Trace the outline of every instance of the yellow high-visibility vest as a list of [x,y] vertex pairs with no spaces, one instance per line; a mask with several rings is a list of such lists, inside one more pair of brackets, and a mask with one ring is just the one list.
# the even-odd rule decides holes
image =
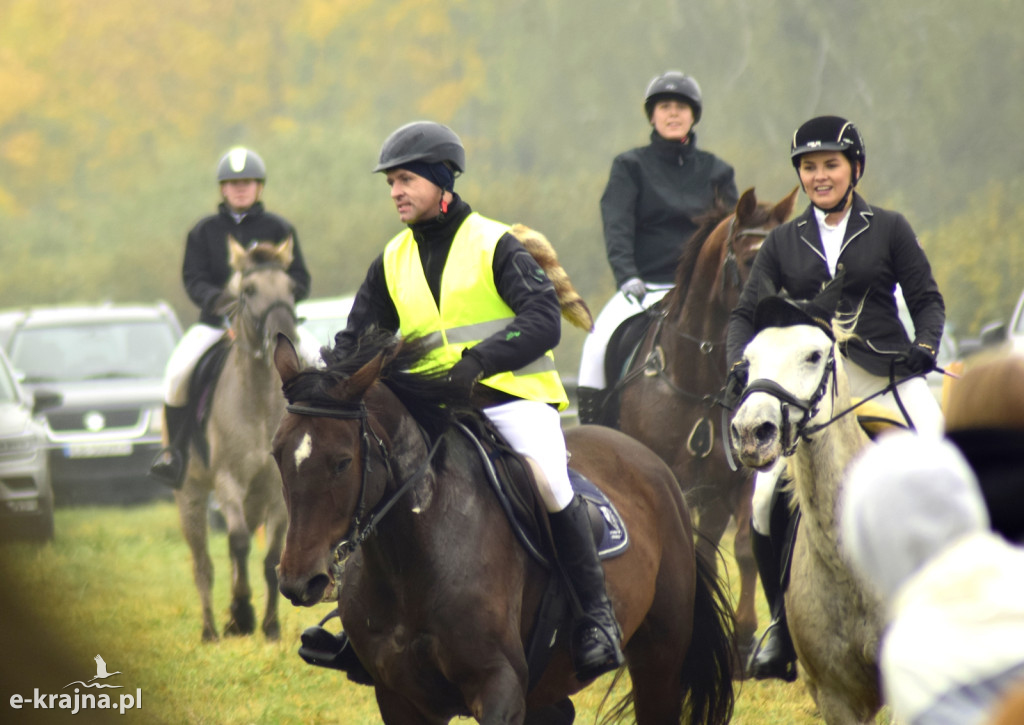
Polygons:
[[[509,230],[508,226],[486,218],[474,212],[467,217],[454,237],[442,276],[439,306],[435,301],[427,282],[413,234],[408,228],[392,239],[384,249],[383,264],[388,290],[397,311],[402,334],[425,337],[431,350],[420,366],[448,368],[461,359],[463,350],[504,329],[516,315],[498,293],[492,273],[493,256],[499,239]],[[556,369],[553,353],[549,350],[537,360],[515,371],[499,373],[483,379],[480,383],[514,396],[556,405],[560,411],[568,406],[567,396]]]

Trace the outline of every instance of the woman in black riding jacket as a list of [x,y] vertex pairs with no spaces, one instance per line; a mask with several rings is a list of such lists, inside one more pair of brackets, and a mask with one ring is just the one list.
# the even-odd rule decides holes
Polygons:
[[[866,157],[863,139],[854,125],[841,117],[823,116],[806,121],[792,136],[790,158],[810,203],[803,215],[770,231],[756,258],[751,273],[730,320],[727,338],[727,356],[731,367],[738,363],[755,332],[753,316],[761,291],[785,291],[793,299],[812,300],[831,279],[843,275],[839,314],[857,315],[853,338],[840,349],[853,397],[866,397],[886,389],[891,381],[913,376],[897,387],[898,401],[891,391],[874,399],[902,420],[924,434],[942,435],[943,415],[923,376],[933,370],[945,319],[944,303],[927,258],[907,220],[901,214],[870,205],[854,189],[864,171]],[[754,550],[765,591],[773,611],[782,613],[774,618],[749,665],[751,677],[795,679],[795,654],[781,609],[780,563],[768,536],[773,493],[786,459],[781,459],[774,469],[756,475],[752,518]],[[915,336],[911,341],[898,316],[896,286],[900,285],[914,324]]]

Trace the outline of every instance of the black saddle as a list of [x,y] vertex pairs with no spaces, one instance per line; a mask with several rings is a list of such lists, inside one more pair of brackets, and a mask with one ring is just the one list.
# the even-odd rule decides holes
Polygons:
[[606,350],[604,363],[606,386],[606,393],[601,403],[597,422],[610,427],[618,427],[620,399],[620,383],[633,365],[640,346],[650,328],[659,315],[660,305],[656,305],[623,321],[612,334]]

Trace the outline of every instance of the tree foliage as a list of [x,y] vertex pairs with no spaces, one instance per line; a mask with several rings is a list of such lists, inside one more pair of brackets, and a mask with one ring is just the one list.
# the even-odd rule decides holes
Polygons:
[[648,140],[641,93],[652,75],[672,67],[699,78],[706,103],[698,142],[736,166],[739,187],[755,186],[762,198],[780,198],[795,182],[786,154],[792,129],[812,115],[832,112],[853,119],[865,135],[869,158],[862,190],[870,202],[902,211],[920,234],[948,300],[949,315],[963,332],[1006,313],[1024,282],[1019,197],[1022,181],[1017,124],[1024,115],[1024,96],[1011,92],[1024,59],[1024,6],[1011,0],[988,0],[965,11],[959,0],[866,0],[854,4],[771,0],[647,0],[627,4],[605,0],[509,0],[503,3],[425,0],[300,0],[284,4],[265,0],[181,1],[165,5],[126,0],[0,0],[0,215],[6,255],[0,274],[0,305],[96,299],[170,299],[187,322],[195,315],[183,294],[178,272],[186,230],[219,201],[213,171],[222,151],[238,142],[254,146],[268,162],[267,206],[295,222],[313,272],[315,296],[350,292],[397,224],[382,181],[370,173],[382,138],[401,123],[424,117],[448,123],[463,137],[470,161],[456,188],[479,210],[498,219],[525,222],[547,233],[586,297],[598,309],[612,289],[601,236],[598,202],[613,155]]

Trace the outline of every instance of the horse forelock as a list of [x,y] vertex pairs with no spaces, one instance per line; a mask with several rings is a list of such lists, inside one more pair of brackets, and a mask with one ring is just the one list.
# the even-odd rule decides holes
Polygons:
[[[375,331],[361,337],[355,351],[343,358],[331,352],[324,354],[325,370],[304,370],[285,387],[285,396],[292,405],[299,401],[327,406],[349,405],[359,402],[360,395],[350,396],[345,392],[354,388],[369,393],[373,383],[378,381],[394,394],[405,407],[431,440],[440,435],[450,426],[454,411],[465,405],[453,399],[447,381],[447,371],[442,369],[428,369],[415,371],[429,350],[421,338],[411,337],[400,340],[391,334]],[[376,380],[354,379],[361,374],[370,374],[368,365],[383,354],[383,363],[374,376]]]

